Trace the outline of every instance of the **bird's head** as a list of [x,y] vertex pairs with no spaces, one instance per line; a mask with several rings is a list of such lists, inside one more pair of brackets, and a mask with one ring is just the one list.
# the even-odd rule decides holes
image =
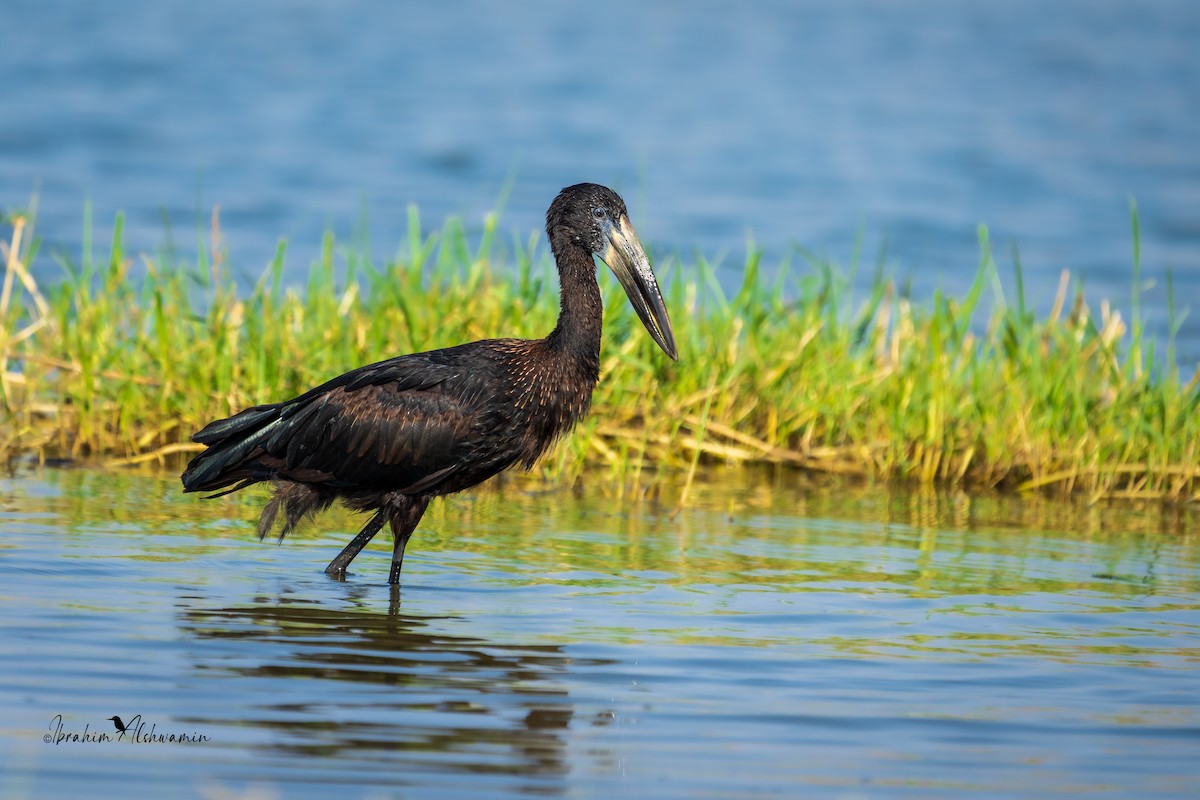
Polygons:
[[603,186],[585,183],[564,188],[550,206],[547,215],[547,231],[552,243],[563,236],[604,261],[620,282],[639,318],[657,344],[674,360],[678,360],[678,353],[668,315],[658,284],[647,257],[629,219],[625,203],[617,193]]

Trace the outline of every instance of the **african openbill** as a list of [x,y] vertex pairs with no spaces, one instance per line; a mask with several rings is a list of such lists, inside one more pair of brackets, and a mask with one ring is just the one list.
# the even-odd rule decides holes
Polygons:
[[209,447],[192,460],[181,477],[185,491],[230,492],[264,480],[274,482],[274,494],[263,509],[257,530],[261,540],[283,510],[281,541],[304,516],[323,510],[337,498],[354,510],[375,512],[361,531],[325,569],[337,578],[387,521],[395,537],[389,584],[397,584],[406,544],[432,498],[469,488],[515,465],[529,469],[550,444],[586,414],[598,376],[603,307],[593,257],[598,255],[618,277],[645,328],[670,358],[679,357],[658,284],[619,195],[602,185],[580,184],[563,189],[548,209],[546,228],[560,277],[561,309],[556,328],[541,340],[491,339],[390,359],[355,369],[286,402],[253,407],[204,427],[192,439]]

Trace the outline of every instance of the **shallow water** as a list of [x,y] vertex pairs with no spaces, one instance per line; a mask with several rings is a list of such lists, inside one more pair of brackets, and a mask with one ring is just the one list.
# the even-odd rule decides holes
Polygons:
[[[1071,795],[1194,796],[1200,775],[1200,561],[1196,512],[1077,507],[1043,501],[908,493],[876,487],[802,485],[795,475],[708,474],[685,511],[605,497],[599,478],[585,492],[535,491],[524,484],[434,504],[411,546],[400,591],[386,587],[387,545],[366,550],[345,583],[326,579],[321,569],[353,532],[355,517],[334,512],[277,547],[254,540],[255,497],[203,501],[179,495],[173,476],[48,469],[0,481],[0,742],[0,796],[308,797],[611,796],[637,797]],[[114,714],[142,734],[115,741]],[[172,744],[154,739],[171,733],[201,740]]]

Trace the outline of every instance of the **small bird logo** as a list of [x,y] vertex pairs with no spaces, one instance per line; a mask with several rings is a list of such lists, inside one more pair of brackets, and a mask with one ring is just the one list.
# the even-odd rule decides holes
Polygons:
[[113,722],[114,726],[118,732],[123,733],[127,732],[127,725],[123,722],[119,716],[113,716],[106,719]]

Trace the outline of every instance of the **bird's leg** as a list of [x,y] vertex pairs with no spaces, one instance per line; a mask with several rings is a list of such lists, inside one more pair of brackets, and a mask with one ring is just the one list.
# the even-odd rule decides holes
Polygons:
[[417,526],[429,502],[429,497],[425,496],[412,497],[408,496],[403,504],[390,515],[390,523],[394,538],[394,548],[388,583],[394,585],[399,583],[399,577],[402,566],[405,548],[409,539]]
[[405,533],[395,535],[393,555],[389,574],[388,583],[396,586],[399,582],[399,577],[402,567],[405,548],[412,532],[409,531]]
[[348,566],[352,561],[381,529],[387,517],[384,511],[380,510],[369,520],[360,532],[329,564],[324,571],[327,575],[338,577],[343,576]]

